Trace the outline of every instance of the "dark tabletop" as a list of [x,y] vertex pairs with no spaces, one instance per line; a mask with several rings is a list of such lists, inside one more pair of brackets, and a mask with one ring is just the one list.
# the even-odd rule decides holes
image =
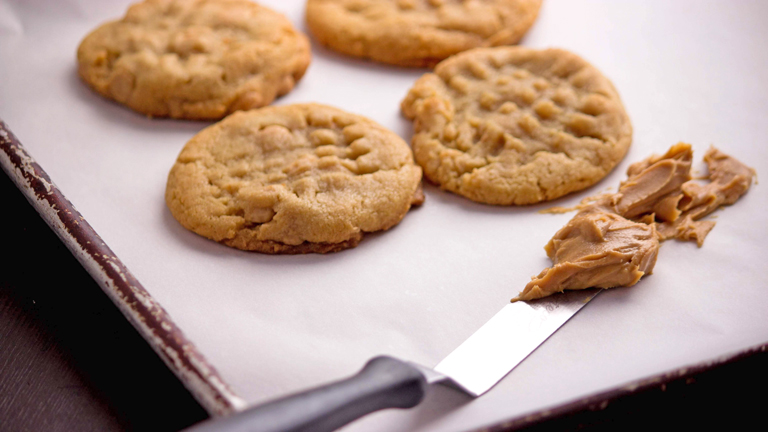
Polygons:
[[[0,275],[0,431],[111,431],[115,430],[176,431],[207,418],[206,413],[133,328],[28,203],[4,172],[0,176],[0,226],[3,230]],[[768,383],[768,354],[758,351],[708,371],[672,378],[664,385],[658,385],[574,412],[565,411],[525,430],[631,430],[639,427],[666,430],[674,428],[710,427],[746,428],[753,422],[761,424]]]

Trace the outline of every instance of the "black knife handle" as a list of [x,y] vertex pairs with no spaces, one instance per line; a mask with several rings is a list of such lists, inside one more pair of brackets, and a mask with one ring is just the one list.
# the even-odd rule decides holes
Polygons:
[[426,391],[426,379],[419,370],[405,362],[389,357],[381,356],[371,359],[357,375],[313,389],[279,399],[218,419],[210,420],[189,428],[187,432],[323,432],[332,431],[364,415],[386,408],[411,408],[420,403]]

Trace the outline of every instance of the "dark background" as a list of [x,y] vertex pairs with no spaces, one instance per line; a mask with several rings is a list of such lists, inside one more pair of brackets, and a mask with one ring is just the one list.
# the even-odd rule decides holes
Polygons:
[[[0,431],[176,431],[207,418],[207,414],[133,328],[28,203],[5,173],[0,173],[0,226],[3,230],[3,254],[0,269]],[[758,350],[714,369],[669,379],[664,383],[631,394],[614,396],[605,404],[598,400],[586,409],[582,406],[565,409],[553,418],[528,426],[526,430],[586,430],[593,431],[653,428],[665,430],[675,428],[751,428],[762,423],[768,385],[768,354]]]

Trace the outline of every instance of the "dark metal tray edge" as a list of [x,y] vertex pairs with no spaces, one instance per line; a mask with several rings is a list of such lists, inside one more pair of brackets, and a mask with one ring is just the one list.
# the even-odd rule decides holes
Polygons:
[[143,287],[57,187],[43,169],[27,152],[6,124],[0,118],[0,165],[29,202],[123,314],[200,403],[211,415],[220,416],[244,408],[246,404],[229,386],[176,325],[168,314]]

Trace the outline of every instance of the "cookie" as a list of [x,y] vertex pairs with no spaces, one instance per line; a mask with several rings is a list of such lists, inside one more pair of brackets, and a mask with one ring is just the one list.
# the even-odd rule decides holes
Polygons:
[[473,48],[516,44],[531,26],[537,17],[542,0],[487,0],[483,1],[429,0],[307,0],[306,19],[311,32],[320,43],[344,54],[402,66],[429,67],[456,53]]
[[495,47],[470,50],[452,57],[438,64],[433,72],[420,77],[401,104],[404,115],[414,121],[412,145],[416,160],[423,168],[425,177],[445,189],[481,203],[500,205],[522,205],[550,200],[587,187],[602,179],[624,156],[631,142],[632,130],[630,120],[612,83],[595,68],[575,54],[559,49],[536,50],[522,47]]
[[147,0],[130,6],[123,19],[104,24],[86,36],[79,46],[77,54],[79,75],[88,85],[102,95],[149,116],[191,119],[219,119],[231,112],[264,106],[291,90],[304,73],[310,61],[309,39],[294,28],[285,16],[247,0]]
[[420,188],[421,170],[414,162],[410,148],[400,137],[369,119],[327,106],[315,104],[299,104],[238,112],[201,131],[186,144],[169,174],[165,196],[167,205],[174,217],[186,228],[202,236],[239,249],[268,253],[321,253],[337,251],[356,246],[365,233],[389,229],[400,221],[412,205],[423,199]]

